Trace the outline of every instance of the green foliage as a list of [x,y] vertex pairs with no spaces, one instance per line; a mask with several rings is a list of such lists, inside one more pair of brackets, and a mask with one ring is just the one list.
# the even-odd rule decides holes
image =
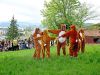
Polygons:
[[[42,21],[43,26],[44,25],[46,25],[49,27],[47,28],[56,29],[60,27],[59,24],[61,23],[65,23],[67,26],[68,29],[70,25],[73,24],[77,25],[79,27],[83,27],[81,26],[85,24],[82,24],[89,19],[93,18],[93,16],[89,16],[89,9],[87,5],[84,3],[82,4],[78,1],[80,0],[51,0],[49,3],[45,1],[44,7],[45,8],[41,11],[44,18]],[[91,11],[90,13],[92,13]]]
[[90,45],[86,45],[86,50],[84,54],[79,53],[78,57],[76,58],[70,58],[68,54],[68,46],[66,50],[67,52],[67,56],[63,56],[62,53],[62,49],[61,52],[61,56],[58,57],[56,54],[56,47],[51,47],[51,57],[48,59],[46,58],[38,60],[33,58],[32,59],[33,51],[35,49],[27,50],[14,51],[6,52],[0,52],[0,75],[100,75],[100,49],[99,44],[97,45],[93,45],[94,44]]
[[11,21],[10,26],[8,28],[7,35],[7,39],[12,40],[18,37],[19,33],[18,32],[18,27],[17,22],[14,18],[14,16]]

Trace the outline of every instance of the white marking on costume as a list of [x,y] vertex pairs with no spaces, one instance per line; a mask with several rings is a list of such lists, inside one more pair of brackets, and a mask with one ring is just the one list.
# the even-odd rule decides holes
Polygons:
[[[42,44],[41,40],[38,40],[38,43],[41,44]],[[37,34],[37,37],[41,37],[41,35],[39,34]]]
[[46,46],[46,44],[43,45]]
[[37,33],[37,37],[40,37],[42,35],[38,34]]
[[80,33],[81,38],[82,37],[82,33]]
[[78,39],[76,39],[76,42],[78,42]]
[[80,35],[83,41],[83,34],[81,32]]
[[66,31],[61,31],[59,34],[60,39],[59,37],[59,39],[58,39],[60,43],[61,43],[65,42],[66,38],[65,37],[61,37],[60,36],[61,36],[66,33],[64,32]]

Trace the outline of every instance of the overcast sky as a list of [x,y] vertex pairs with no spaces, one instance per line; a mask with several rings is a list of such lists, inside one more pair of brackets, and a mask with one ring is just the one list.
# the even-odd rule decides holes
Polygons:
[[[44,0],[0,0],[0,22],[5,21],[10,21],[12,16],[13,16],[14,13],[15,18],[19,21],[31,22],[36,23],[40,23],[42,18],[42,16],[40,10],[43,9]],[[100,0],[80,0],[81,2],[85,2],[90,5],[91,5],[96,8],[97,9],[95,9],[97,14],[99,14],[100,12],[100,3],[99,5],[100,1]],[[99,17],[97,20],[92,20],[87,22],[92,22],[96,23],[100,22],[100,21]]]

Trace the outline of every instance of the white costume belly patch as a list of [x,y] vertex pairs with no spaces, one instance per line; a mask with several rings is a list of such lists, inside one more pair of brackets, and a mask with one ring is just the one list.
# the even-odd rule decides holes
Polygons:
[[82,37],[82,33],[80,33],[81,38]]
[[[38,40],[38,43],[41,44],[42,44],[41,40]],[[37,37],[41,37],[41,35],[39,34],[37,34]]]
[[83,37],[84,38],[82,33],[80,33],[80,35],[83,41]]
[[61,43],[65,42],[66,38],[65,37],[61,37],[60,36],[61,36],[66,33],[64,32],[66,31],[61,31],[59,34],[60,39],[59,37],[59,39],[58,39],[60,43]]

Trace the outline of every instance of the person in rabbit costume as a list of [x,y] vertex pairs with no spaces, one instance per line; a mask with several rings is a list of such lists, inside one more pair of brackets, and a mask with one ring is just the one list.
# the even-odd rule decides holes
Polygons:
[[[61,38],[57,38],[57,55],[60,56],[60,51],[61,47],[63,51],[63,55],[66,55],[66,49],[65,51],[66,47],[66,37],[60,37]],[[66,25],[65,24],[61,24],[61,28],[56,30],[48,30],[48,32],[52,33],[57,35],[58,37],[64,34],[65,34],[66,30]]]
[[50,37],[47,30],[45,30],[41,33],[42,35],[42,40],[41,38],[42,42],[41,47],[42,47],[42,51],[43,59],[45,56],[45,52],[48,59],[49,57],[50,59],[50,42],[51,40],[55,40],[55,38],[54,37]]
[[79,44],[80,47],[79,47],[82,53],[84,53],[85,49],[85,38],[84,31],[85,30],[81,29],[79,31],[79,37],[80,35],[79,42],[80,46]]
[[33,57],[39,59],[40,58],[40,54],[42,49],[41,44],[42,44],[41,39],[41,33],[40,35],[41,32],[39,28],[36,28],[34,34],[33,35],[33,39],[35,51]]

